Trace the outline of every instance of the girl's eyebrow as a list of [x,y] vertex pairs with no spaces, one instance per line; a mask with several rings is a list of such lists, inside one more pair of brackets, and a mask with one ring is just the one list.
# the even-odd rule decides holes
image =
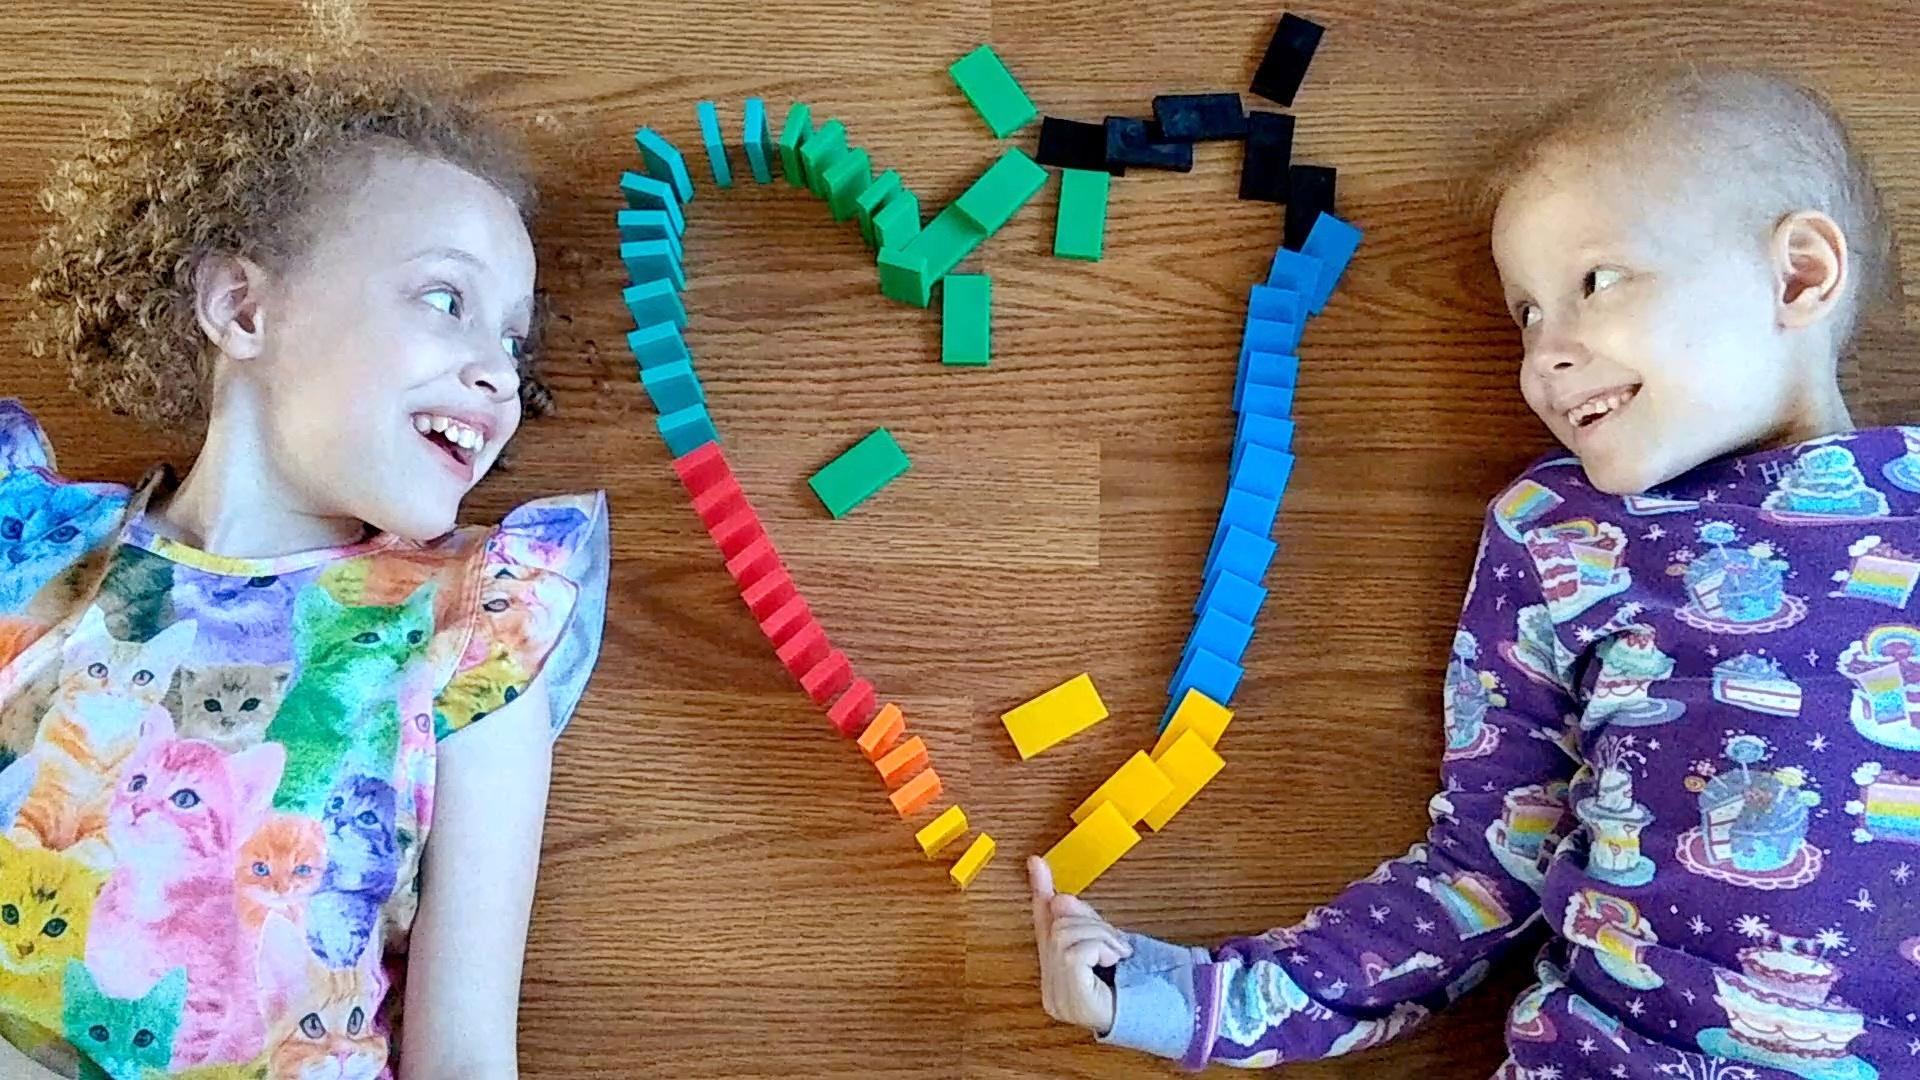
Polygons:
[[461,248],[446,246],[435,246],[418,251],[406,261],[413,262],[431,259],[461,262],[480,272],[486,271],[487,267],[483,260]]

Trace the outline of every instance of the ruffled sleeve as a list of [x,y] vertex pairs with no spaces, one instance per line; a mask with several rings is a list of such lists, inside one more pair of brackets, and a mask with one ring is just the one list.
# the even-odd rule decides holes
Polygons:
[[0,399],[0,475],[35,466],[51,473],[54,469],[54,459],[51,446],[41,426],[17,399]]
[[515,699],[538,676],[545,674],[551,705],[553,733],[557,736],[574,713],[597,659],[603,630],[608,578],[609,542],[606,501],[603,492],[540,499],[515,509],[489,535],[477,563],[478,580],[471,592],[470,631],[452,675],[435,702],[435,736],[441,739],[475,722]]

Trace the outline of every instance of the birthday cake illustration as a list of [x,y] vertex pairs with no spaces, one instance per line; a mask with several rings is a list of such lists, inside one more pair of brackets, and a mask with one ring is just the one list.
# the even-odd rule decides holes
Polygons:
[[1645,756],[1616,739],[1604,743],[1595,754],[1599,772],[1594,794],[1579,801],[1575,812],[1592,837],[1587,871],[1589,875],[1612,884],[1631,887],[1647,884],[1654,877],[1655,865],[1641,850],[1641,833],[1655,819],[1648,808],[1634,800],[1633,765],[1645,763]]
[[1909,492],[1920,493],[1920,428],[1903,426],[1898,429],[1903,437],[1905,453],[1883,466],[1882,473],[1885,478],[1897,487]]
[[1484,874],[1468,871],[1455,874],[1444,874],[1416,879],[1416,887],[1434,897],[1459,935],[1468,938],[1501,929],[1511,923],[1513,917],[1499,897],[1493,879]]
[[1843,809],[1859,822],[1854,832],[1854,841],[1863,843],[1881,840],[1920,845],[1920,779],[1889,771],[1879,762],[1869,761],[1856,768],[1852,775],[1853,782],[1860,786],[1859,797],[1848,802]]
[[1581,519],[1527,532],[1524,541],[1537,571],[1549,612],[1557,623],[1575,618],[1600,601],[1624,592],[1631,586],[1631,572],[1621,564],[1627,543],[1623,530],[1613,524]]
[[1736,735],[1728,739],[1725,753],[1739,768],[1720,772],[1709,762],[1698,763],[1686,786],[1697,793],[1701,825],[1682,834],[1676,843],[1676,860],[1688,871],[1737,885],[1771,890],[1796,888],[1813,881],[1825,861],[1819,849],[1805,842],[1811,809],[1819,804],[1820,794],[1808,786],[1804,771],[1792,766],[1769,771],[1753,768],[1771,752],[1765,739],[1751,735]]
[[1680,702],[1654,698],[1649,693],[1652,683],[1672,677],[1675,661],[1656,646],[1654,628],[1644,624],[1634,624],[1604,641],[1596,648],[1600,669],[1585,710],[1581,726],[1590,729],[1605,724],[1625,726],[1650,726],[1667,723],[1683,715],[1686,709]]
[[1888,516],[1890,507],[1884,495],[1868,486],[1852,452],[1843,446],[1828,444],[1808,451],[1782,475],[1777,488],[1763,502],[1763,516],[1782,524],[1822,524],[1836,521],[1865,520]]
[[1490,673],[1478,670],[1473,666],[1479,655],[1479,643],[1469,631],[1456,631],[1452,658],[1446,670],[1443,710],[1447,740],[1444,760],[1459,760],[1480,757],[1490,753],[1497,747],[1500,735],[1499,727],[1485,722],[1489,708],[1505,706],[1506,698],[1498,692],[1498,679]]
[[1898,609],[1906,607],[1920,578],[1920,561],[1894,547],[1877,536],[1867,536],[1849,547],[1850,564],[1848,569],[1836,572],[1833,579],[1842,586],[1836,596],[1874,601]]
[[1522,542],[1525,531],[1535,522],[1549,514],[1563,503],[1561,497],[1545,486],[1531,479],[1522,478],[1496,499],[1494,505],[1494,517],[1507,537],[1515,542]]
[[1567,940],[1590,950],[1595,961],[1611,978],[1632,989],[1651,990],[1664,985],[1664,980],[1647,962],[1648,949],[1659,944],[1655,931],[1630,901],[1590,889],[1579,889],[1570,896],[1563,916],[1562,931]]
[[1576,657],[1559,640],[1553,619],[1546,605],[1535,604],[1523,607],[1517,613],[1516,640],[1499,644],[1500,654],[1531,681],[1564,690],[1570,688]]
[[1490,850],[1505,870],[1518,880],[1537,890],[1545,882],[1541,856],[1545,845],[1564,816],[1566,808],[1567,784],[1556,781],[1545,785],[1527,785],[1507,792],[1504,798],[1502,815],[1487,827],[1486,837]]
[[1671,571],[1683,576],[1689,600],[1675,615],[1695,628],[1726,634],[1755,634],[1775,632],[1793,626],[1806,617],[1806,600],[1785,594],[1785,578],[1790,564],[1774,557],[1772,545],[1762,542],[1743,549],[1730,547],[1739,539],[1738,529],[1726,521],[1702,523],[1697,536],[1710,549],[1701,554],[1680,553],[1681,564]]
[[1714,1000],[1726,1013],[1729,1026],[1701,1031],[1698,1044],[1706,1052],[1731,1059],[1778,1068],[1810,1080],[1859,1080],[1878,1076],[1875,1069],[1847,1053],[1851,1043],[1865,1032],[1865,1016],[1833,994],[1841,973],[1836,964],[1801,943],[1782,938],[1779,942],[1743,949],[1738,954],[1741,971],[1716,971]]
[[1886,625],[1874,628],[1863,639],[1849,644],[1836,663],[1838,670],[1855,684],[1850,707],[1850,719],[1859,734],[1881,745],[1904,750],[1920,750],[1920,629],[1903,625]]
[[1759,713],[1790,718],[1799,716],[1803,702],[1802,688],[1786,676],[1778,663],[1769,658],[1749,653],[1743,653],[1720,662],[1713,668],[1712,693],[1716,701]]

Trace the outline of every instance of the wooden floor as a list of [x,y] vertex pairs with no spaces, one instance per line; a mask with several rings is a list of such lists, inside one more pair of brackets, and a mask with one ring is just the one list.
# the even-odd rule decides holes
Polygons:
[[[778,5],[686,0],[401,1],[322,7],[403,55],[443,59],[537,136],[548,197],[541,273],[560,313],[550,370],[564,414],[521,435],[518,465],[471,501],[476,520],[537,494],[602,485],[613,497],[616,561],[604,660],[581,713],[560,744],[526,987],[523,1063],[532,1077],[1097,1077],[1165,1075],[1155,1062],[1100,1048],[1041,1014],[1021,858],[1052,843],[1078,799],[1151,735],[1185,628],[1225,471],[1230,374],[1245,295],[1279,238],[1277,210],[1236,200],[1237,148],[1206,146],[1191,176],[1139,172],[1115,184],[1104,263],[1051,259],[1052,193],[1044,194],[974,259],[995,277],[995,360],[989,371],[942,370],[937,315],[883,302],[859,239],[794,188],[702,188],[689,213],[691,339],[731,455],[819,614],[860,669],[903,704],[968,815],[999,838],[1003,855],[965,896],[923,859],[870,771],[781,674],[682,500],[626,350],[612,219],[634,127],[648,123],[679,143],[702,174],[693,103],[711,97],[735,131],[743,97],[811,101],[938,208],[1000,150],[947,80],[945,65],[983,40],[995,43],[1045,112],[1087,118],[1142,111],[1155,93],[1244,88],[1278,8],[1223,0],[796,0]],[[1222,775],[1165,835],[1150,837],[1089,894],[1116,923],[1197,944],[1284,924],[1419,836],[1440,750],[1438,683],[1484,501],[1544,443],[1515,393],[1516,338],[1499,314],[1483,239],[1448,198],[1492,140],[1586,75],[1675,60],[1785,63],[1835,95],[1873,155],[1908,236],[1920,226],[1920,15],[1909,1],[1327,2],[1305,10],[1331,28],[1298,107],[1297,159],[1339,167],[1341,209],[1368,233],[1346,285],[1304,344],[1297,471],[1278,533],[1282,548]],[[31,191],[104,102],[164,65],[194,62],[225,43],[300,33],[302,6],[261,0],[9,0],[0,10],[0,323],[14,324],[35,222]],[[1507,975],[1393,1049],[1293,1071],[1301,1077],[1482,1078],[1499,1062],[1498,1023],[1527,966],[1517,955]],[[105,420],[9,346],[6,384],[46,420],[70,472],[129,480],[157,455],[185,463],[192,448]],[[1019,764],[996,718],[1005,709],[1079,671],[1092,672],[1115,717],[1052,753]],[[915,469],[848,520],[829,522],[803,486],[810,471],[877,424],[893,428]],[[1874,333],[1856,398],[1870,421],[1908,417],[1920,360],[1894,319]]]

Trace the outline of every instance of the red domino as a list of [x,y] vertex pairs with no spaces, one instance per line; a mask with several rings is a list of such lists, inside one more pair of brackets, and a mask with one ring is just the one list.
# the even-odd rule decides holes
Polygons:
[[801,677],[816,665],[828,658],[832,651],[824,630],[817,621],[810,620],[777,650],[778,658],[784,667],[797,678]]
[[[785,569],[777,569],[742,590],[742,598],[749,610],[762,625],[764,629],[769,621],[798,597],[797,591]],[[805,612],[807,606],[802,602],[800,611]]]
[[870,681],[862,678],[854,681],[833,705],[828,713],[829,719],[843,737],[855,737],[877,712],[876,690]]
[[744,493],[737,481],[730,476],[693,497],[692,503],[695,511],[704,525],[711,529],[739,509],[747,506]]
[[719,482],[732,479],[732,472],[718,443],[710,442],[674,461],[673,466],[690,496],[697,496]]
[[[850,685],[853,676],[848,658],[838,650],[833,650],[825,658],[812,666],[800,679],[802,687],[816,705],[825,706],[832,697],[844,690]],[[824,644],[824,632],[821,638]]]
[[[769,640],[777,649],[788,643],[796,633],[813,621],[809,606],[805,600],[795,592],[770,614],[760,620],[761,628]],[[750,598],[749,607],[754,602]],[[791,587],[790,579],[786,584]]]
[[709,532],[724,558],[731,559],[752,543],[765,535],[762,525],[752,507],[743,503],[726,517],[711,526]]
[[726,565],[727,571],[743,589],[757,583],[771,572],[781,570],[781,563],[770,539],[764,535],[749,544],[729,559]]

